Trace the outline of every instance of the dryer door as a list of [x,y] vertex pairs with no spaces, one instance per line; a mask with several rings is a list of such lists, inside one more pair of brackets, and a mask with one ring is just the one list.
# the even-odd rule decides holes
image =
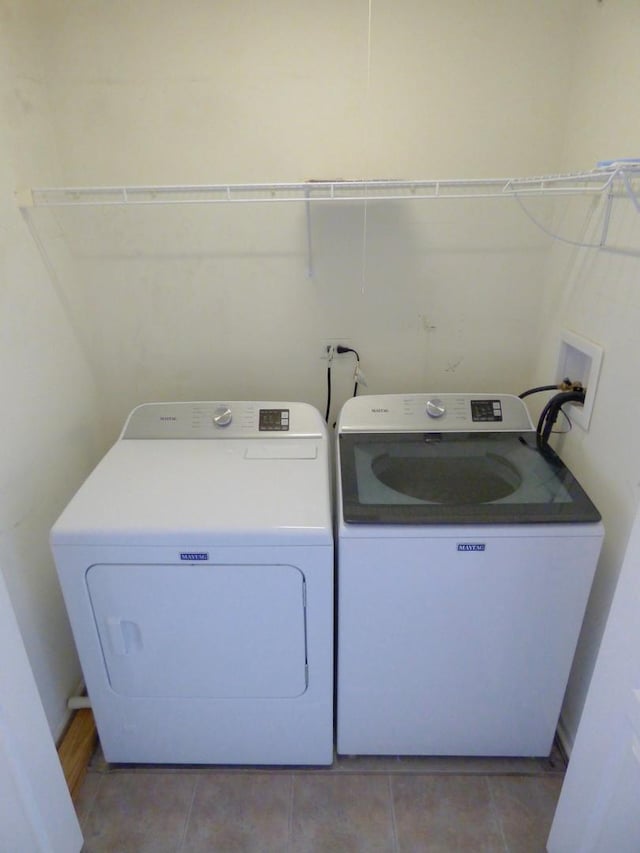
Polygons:
[[225,698],[230,697],[294,697],[304,692],[307,685],[306,661],[305,582],[301,570],[289,565],[132,564],[128,565],[94,564],[86,571],[86,581],[109,683],[117,694],[133,697]]

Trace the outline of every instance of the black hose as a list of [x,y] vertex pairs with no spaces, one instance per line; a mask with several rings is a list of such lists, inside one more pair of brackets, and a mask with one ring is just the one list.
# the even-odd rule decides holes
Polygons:
[[535,387],[527,390],[518,395],[521,400],[532,394],[547,391],[553,390],[557,390],[559,386],[556,384],[549,384]]
[[585,394],[585,390],[561,392],[555,395],[547,402],[540,415],[537,426],[537,431],[538,445],[541,449],[547,446],[550,435],[559,413],[563,405],[570,402],[574,402],[584,404]]
[[331,361],[330,359],[327,369],[327,400],[326,409],[325,420],[328,424],[331,404]]
[[[356,370],[359,365],[360,361],[360,357],[358,352],[353,348],[341,345],[336,346],[336,351],[338,354],[351,353],[355,356],[356,362]],[[358,387],[358,382],[356,378],[354,385],[353,397],[357,397]]]

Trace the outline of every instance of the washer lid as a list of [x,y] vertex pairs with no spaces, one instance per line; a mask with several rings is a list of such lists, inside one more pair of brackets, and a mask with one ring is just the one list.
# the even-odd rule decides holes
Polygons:
[[542,453],[538,450],[534,431],[524,433],[502,432],[450,433],[344,433],[339,436],[340,471],[343,517],[345,522],[384,524],[490,524],[593,522],[601,520],[599,513],[577,481],[553,451]]

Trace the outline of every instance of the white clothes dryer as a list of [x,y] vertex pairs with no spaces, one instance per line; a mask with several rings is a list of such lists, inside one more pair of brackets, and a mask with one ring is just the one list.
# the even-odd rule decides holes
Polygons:
[[73,498],[51,531],[51,544],[104,754],[108,762],[327,765],[333,761],[333,546],[327,432],[319,413],[308,404],[275,402],[148,403],[132,411],[119,438]]
[[524,402],[511,395],[468,394],[359,396],[345,403],[338,422],[337,531],[337,752],[344,754],[507,756],[546,756],[550,752],[603,536],[599,513],[554,451],[541,452]]

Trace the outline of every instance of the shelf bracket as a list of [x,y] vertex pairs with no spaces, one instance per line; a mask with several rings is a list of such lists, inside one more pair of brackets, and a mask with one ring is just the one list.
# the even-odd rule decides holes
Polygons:
[[635,192],[627,174],[623,168],[620,172],[627,194],[631,200],[636,210],[636,212],[640,213],[640,201],[637,194]]

